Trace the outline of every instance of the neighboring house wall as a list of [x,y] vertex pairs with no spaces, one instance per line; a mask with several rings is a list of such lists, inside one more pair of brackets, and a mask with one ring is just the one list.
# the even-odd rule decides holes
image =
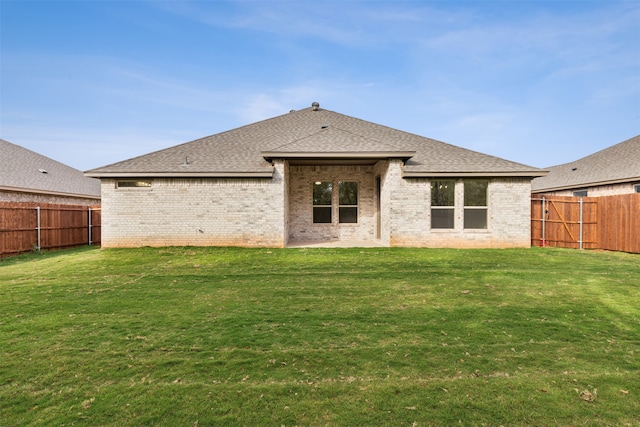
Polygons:
[[530,247],[530,179],[515,179],[495,178],[488,181],[487,229],[464,229],[464,197],[463,193],[464,179],[455,179],[455,199],[454,215],[455,221],[453,229],[431,229],[431,180],[423,178],[394,180],[392,192],[391,227],[390,246],[450,247],[461,248],[488,247]]
[[150,188],[116,188],[116,179],[102,179],[103,210],[102,215],[102,247],[170,246],[193,245],[206,246],[281,247],[285,245],[285,174],[283,161],[276,164],[273,179],[209,178],[195,179],[152,179]]
[[638,186],[640,186],[640,182],[629,182],[625,183],[606,185],[591,187],[578,187],[573,189],[554,191],[536,193],[533,195],[541,197],[546,195],[551,196],[573,196],[575,191],[587,191],[587,196],[592,197],[608,196],[615,195],[636,193],[640,191],[637,191]]
[[67,204],[72,205],[93,206],[100,205],[101,203],[100,199],[96,199],[64,196],[25,192],[13,191],[0,191],[0,201],[5,202],[30,202],[46,204]]

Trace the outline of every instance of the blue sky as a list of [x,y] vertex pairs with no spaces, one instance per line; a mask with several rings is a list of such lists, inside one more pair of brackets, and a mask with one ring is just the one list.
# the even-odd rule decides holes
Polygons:
[[0,0],[0,137],[84,171],[309,106],[315,100],[324,108],[533,166],[544,167],[572,161],[640,134],[640,1],[444,1],[149,1],[105,0],[61,1]]

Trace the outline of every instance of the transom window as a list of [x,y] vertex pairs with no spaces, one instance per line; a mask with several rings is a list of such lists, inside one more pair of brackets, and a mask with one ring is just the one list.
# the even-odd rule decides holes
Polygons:
[[338,181],[338,186],[337,197],[334,197],[334,183],[317,181],[313,185],[313,223],[333,223],[333,217],[334,205],[337,210],[338,223],[358,223],[358,183],[350,181]]
[[125,181],[117,181],[116,184],[116,188],[147,188],[151,187],[151,181],[140,181],[129,180]]
[[487,198],[488,180],[464,180],[464,229],[487,229]]
[[636,193],[640,193],[640,184],[635,184],[634,187],[634,192]]
[[588,195],[588,190],[576,190],[578,191],[573,191],[573,193],[572,193],[574,197],[587,197]]
[[455,189],[455,181],[451,180],[440,180],[431,182],[431,228],[436,229],[454,229],[454,224]]

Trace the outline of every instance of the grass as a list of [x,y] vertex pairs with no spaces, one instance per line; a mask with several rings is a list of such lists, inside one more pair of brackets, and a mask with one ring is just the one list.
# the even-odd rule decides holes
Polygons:
[[359,249],[262,249],[180,248],[103,250],[86,248],[0,259],[0,426],[137,425],[197,426],[222,425],[618,425],[640,426],[640,255],[540,248],[509,250]]

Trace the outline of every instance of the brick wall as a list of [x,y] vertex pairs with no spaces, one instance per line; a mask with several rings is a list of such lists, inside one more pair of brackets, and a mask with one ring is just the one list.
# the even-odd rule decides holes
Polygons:
[[[180,245],[217,245],[282,247],[291,242],[339,240],[365,241],[378,240],[385,246],[449,247],[529,247],[530,241],[530,179],[489,179],[488,211],[488,226],[486,230],[464,230],[463,180],[456,179],[455,228],[450,230],[431,230],[430,180],[426,178],[402,178],[402,161],[390,160],[371,165],[317,166],[290,166],[284,161],[275,162],[273,179],[154,179],[150,188],[116,188],[116,180],[102,180],[102,247],[122,247]],[[331,181],[337,187],[339,181],[358,181],[358,224],[337,224],[337,210],[334,210],[334,224],[313,224],[312,193],[315,181]],[[378,197],[376,177],[380,178],[380,201]]]
[[430,180],[425,178],[405,179],[399,178],[400,166],[391,165],[387,182],[390,188],[391,207],[390,212],[390,233],[389,240],[391,246],[444,247],[469,248],[478,247],[530,247],[530,181],[526,179],[491,179],[489,183],[488,208],[487,217],[488,225],[486,230],[464,230],[464,187],[463,180],[456,179],[454,216],[455,222],[453,229],[431,229]]
[[245,179],[239,178],[227,179],[207,178],[153,179],[150,188],[116,188],[116,181],[112,179],[102,179],[103,210],[102,215],[102,247],[174,246],[187,245],[210,246],[284,247],[285,225],[284,193],[285,169],[283,161],[275,165],[273,179]]

